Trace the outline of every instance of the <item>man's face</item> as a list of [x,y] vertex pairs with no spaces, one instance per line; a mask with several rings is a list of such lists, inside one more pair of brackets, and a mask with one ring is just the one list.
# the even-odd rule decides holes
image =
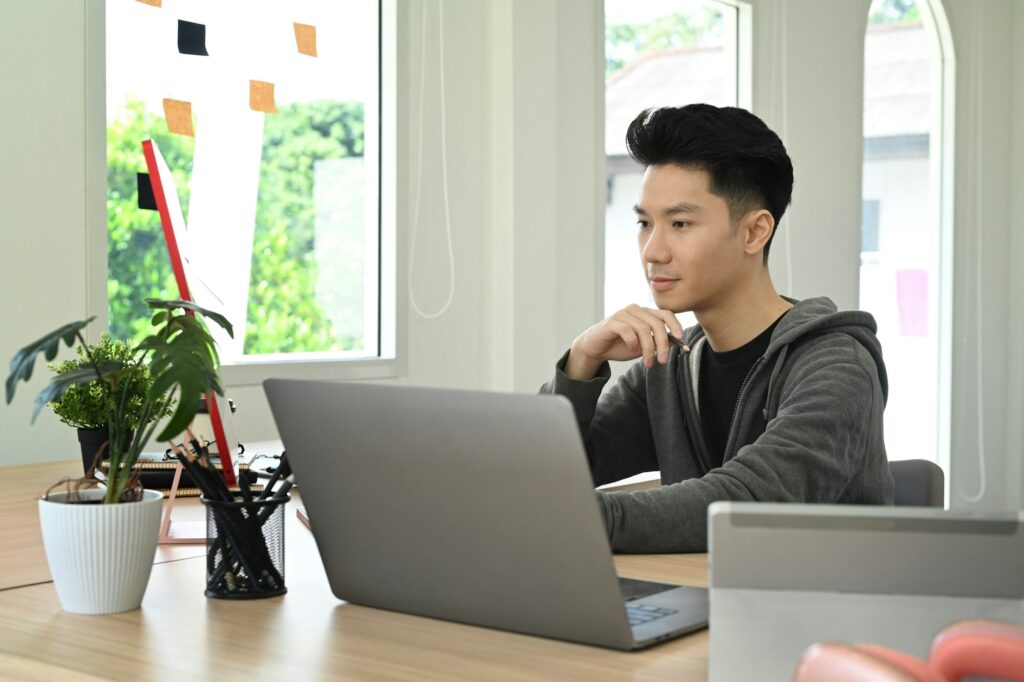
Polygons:
[[732,291],[744,271],[744,256],[743,230],[732,228],[727,202],[709,191],[710,176],[706,171],[672,165],[659,165],[646,168],[636,211],[639,230],[638,235],[641,258],[657,307],[675,312],[692,311],[699,313]]

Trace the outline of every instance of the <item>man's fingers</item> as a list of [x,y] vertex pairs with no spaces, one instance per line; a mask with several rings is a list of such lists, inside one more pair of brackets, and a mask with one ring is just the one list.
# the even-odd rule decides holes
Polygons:
[[668,339],[668,334],[666,330],[666,321],[657,313],[662,311],[655,311],[650,309],[642,308],[638,306],[636,310],[631,311],[647,328],[655,346],[655,350],[658,362],[662,364],[667,363],[671,345]]
[[638,355],[642,355],[642,346],[634,328],[626,322],[616,318],[609,320],[609,328],[614,333],[622,340],[629,352]]
[[660,310],[660,309],[655,312],[663,319],[665,324],[668,328],[670,333],[676,338],[682,340],[683,338],[684,331],[682,326],[676,317],[675,314],[668,310]]
[[651,367],[656,362],[663,364],[667,363],[671,348],[669,333],[681,340],[683,333],[682,327],[671,311],[647,308],[634,304],[615,313],[605,321],[606,330],[619,337],[629,353],[642,356],[645,367]]
[[650,367],[656,352],[656,347],[651,335],[650,327],[640,318],[635,313],[639,311],[639,306],[632,305],[627,308],[618,312],[614,315],[614,319],[629,326],[633,331],[640,345],[640,352],[643,356],[645,366]]

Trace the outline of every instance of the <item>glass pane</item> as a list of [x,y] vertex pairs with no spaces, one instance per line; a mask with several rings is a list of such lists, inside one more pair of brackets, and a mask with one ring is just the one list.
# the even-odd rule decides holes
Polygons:
[[[654,307],[638,248],[636,219],[632,209],[639,195],[642,169],[627,156],[624,139],[628,125],[639,112],[650,107],[675,106],[703,102],[719,106],[737,106],[736,47],[736,9],[714,2],[605,0],[606,106],[605,150],[606,154],[607,196],[605,242],[605,314],[609,315],[632,303]],[[691,313],[680,318],[686,326],[696,323]]]
[[[135,173],[147,170],[139,143],[153,138],[173,172],[187,225],[189,287],[196,302],[225,314],[235,327],[235,339],[218,338],[225,363],[313,357],[373,356],[378,354],[379,13],[378,0],[312,0],[299,6],[262,0],[178,0],[172,10],[135,2],[107,2],[107,75],[110,328],[116,336],[137,339],[149,327],[143,299],[150,296],[177,297],[158,214],[136,207]],[[195,136],[167,129],[166,98],[187,104]]]
[[875,0],[871,6],[865,39],[863,222],[860,280],[860,307],[874,314],[889,376],[889,397],[885,415],[885,437],[889,459],[925,458],[937,461],[939,371],[938,292],[940,234],[936,191],[931,182],[933,112],[939,104],[932,89],[932,69],[937,65],[938,49],[922,20],[920,9],[913,0]]

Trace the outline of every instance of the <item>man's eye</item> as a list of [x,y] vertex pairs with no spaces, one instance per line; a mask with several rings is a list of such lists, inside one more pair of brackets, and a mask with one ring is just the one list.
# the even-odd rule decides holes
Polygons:
[[673,224],[674,227],[679,228],[684,228],[689,226],[691,224],[687,221],[675,221]]
[[640,220],[636,222],[640,229],[645,229],[649,228],[649,221]]

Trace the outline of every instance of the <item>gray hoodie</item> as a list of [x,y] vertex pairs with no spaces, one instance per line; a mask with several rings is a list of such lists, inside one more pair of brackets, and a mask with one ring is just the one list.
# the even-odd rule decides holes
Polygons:
[[858,311],[838,312],[834,303],[825,297],[798,301],[777,324],[765,354],[755,363],[741,388],[721,466],[711,470],[701,427],[697,391],[701,355],[707,340],[699,325],[685,330],[689,354],[673,346],[668,363],[647,368],[637,361],[603,396],[601,391],[611,374],[606,363],[593,380],[573,381],[562,372],[568,353],[558,362],[554,380],[542,387],[541,392],[562,394],[572,401],[596,486],[647,471],[660,470],[662,487],[636,492],[598,493],[613,550],[621,552],[704,552],[707,547],[706,510],[716,500],[825,503],[892,504],[894,488],[883,441],[883,412],[887,395],[887,377],[872,315]]

